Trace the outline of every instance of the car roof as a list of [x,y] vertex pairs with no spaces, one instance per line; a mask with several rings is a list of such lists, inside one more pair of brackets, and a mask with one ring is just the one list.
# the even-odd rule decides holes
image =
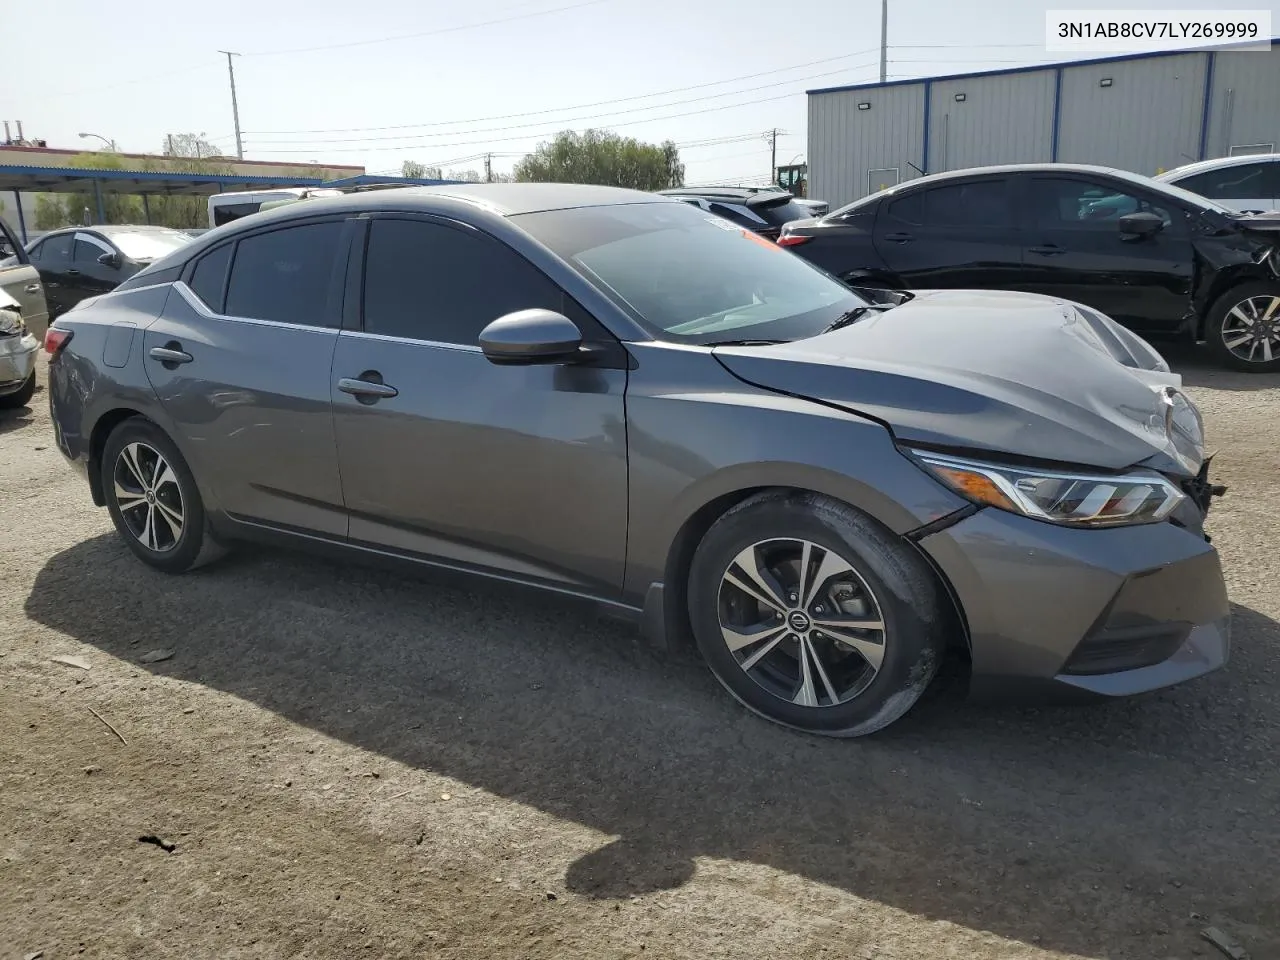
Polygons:
[[1214,158],[1182,165],[1158,175],[1153,178],[1164,183],[1202,172],[1261,162],[1273,162],[1280,163],[1280,154],[1251,154]]
[[128,233],[180,233],[185,232],[180,228],[170,227],[159,225],[133,224],[109,224],[103,225],[96,224],[92,225],[69,226],[55,229],[47,232],[37,239],[42,239],[63,233],[86,232],[97,233],[106,236]]
[[704,188],[690,187],[664,189],[657,192],[663,196],[679,197],[683,196],[700,197],[714,197],[745,200],[756,197],[763,193],[787,193],[780,188],[768,189],[737,187],[708,187]]

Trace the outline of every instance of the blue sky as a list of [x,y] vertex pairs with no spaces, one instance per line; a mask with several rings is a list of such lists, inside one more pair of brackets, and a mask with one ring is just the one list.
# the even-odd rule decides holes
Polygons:
[[[498,0],[479,8],[404,0],[314,0],[302,7],[233,0],[205,4],[134,0],[125,5],[63,0],[51,30],[52,6],[0,0],[7,70],[0,92],[0,117],[23,120],[26,133],[62,147],[82,146],[78,131],[112,137],[123,151],[157,151],[167,133],[203,132],[229,155],[235,150],[224,48],[237,51],[236,73],[246,158],[355,163],[377,172],[397,170],[404,159],[478,170],[487,151],[500,171],[559,129],[599,126],[646,140],[680,142],[690,184],[767,177],[770,168],[764,130],[780,128],[778,163],[802,158],[805,150],[805,88],[871,81],[878,77],[880,0],[805,0],[792,4],[751,0]],[[1169,10],[1167,3],[1064,3],[1059,0],[889,0],[890,78],[996,68],[1062,59],[1043,51],[1045,10],[1072,7]],[[1269,10],[1280,31],[1280,0],[1235,5]]]

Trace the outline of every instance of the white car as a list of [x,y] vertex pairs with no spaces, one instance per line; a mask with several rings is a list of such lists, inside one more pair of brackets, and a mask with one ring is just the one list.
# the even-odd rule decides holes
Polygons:
[[1264,212],[1280,209],[1280,154],[1229,156],[1184,165],[1156,176],[1155,180],[1173,184],[1237,210],[1245,212]]

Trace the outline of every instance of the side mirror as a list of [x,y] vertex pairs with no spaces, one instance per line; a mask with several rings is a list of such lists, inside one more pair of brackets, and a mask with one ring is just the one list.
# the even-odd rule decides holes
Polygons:
[[103,265],[118,269],[122,262],[120,254],[115,252],[107,252],[102,254],[97,258],[97,262]]
[[1164,223],[1161,217],[1149,212],[1138,212],[1125,215],[1118,219],[1118,229],[1121,234],[1138,237],[1144,237],[1153,235],[1164,229]]
[[528,309],[511,313],[494,320],[481,331],[479,341],[483,353],[490,362],[502,365],[558,364],[573,360],[582,346],[582,333],[574,323],[562,314],[544,309]]

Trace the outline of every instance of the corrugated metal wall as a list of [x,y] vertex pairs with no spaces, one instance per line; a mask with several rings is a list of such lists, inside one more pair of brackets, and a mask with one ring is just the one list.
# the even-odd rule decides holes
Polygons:
[[[1205,87],[1206,55],[1199,53],[1063,68],[1058,161],[1099,164],[1151,175],[1199,159],[1201,116]],[[1235,56],[1264,57],[1258,53],[1242,53]],[[1112,79],[1111,87],[1099,86],[1104,79]]]
[[[905,180],[918,175],[907,163],[923,165],[928,173],[996,163],[1061,161],[1110,165],[1150,175],[1201,158],[1202,141],[1206,157],[1227,155],[1233,147],[1272,143],[1280,149],[1280,44],[1268,52],[1181,53],[1066,66],[1055,68],[838,89],[809,95],[808,155],[810,196],[838,206],[865,195],[884,181]],[[1207,80],[1210,106],[1206,127],[1204,111]],[[859,102],[871,103],[870,110],[856,110]]]
[[[1052,70],[1035,73],[935,81],[931,85],[930,134],[928,171],[932,173],[990,163],[989,157],[997,153],[1004,162],[1046,162],[1051,160],[1055,74]],[[956,95],[964,95],[963,102],[956,102]]]
[[1274,49],[1271,56],[1251,54],[1216,55],[1214,65],[1207,148],[1210,156],[1230,156],[1232,147],[1267,144],[1280,149],[1280,109],[1276,106],[1280,100],[1280,50]]
[[[809,165],[809,196],[829,201],[833,207],[864,195],[872,190],[919,175],[909,164],[923,165],[924,142],[924,87],[921,83],[833,93],[809,97],[808,147]],[[873,170],[878,172],[875,182],[868,184]],[[858,103],[870,103],[869,109],[859,110]]]

